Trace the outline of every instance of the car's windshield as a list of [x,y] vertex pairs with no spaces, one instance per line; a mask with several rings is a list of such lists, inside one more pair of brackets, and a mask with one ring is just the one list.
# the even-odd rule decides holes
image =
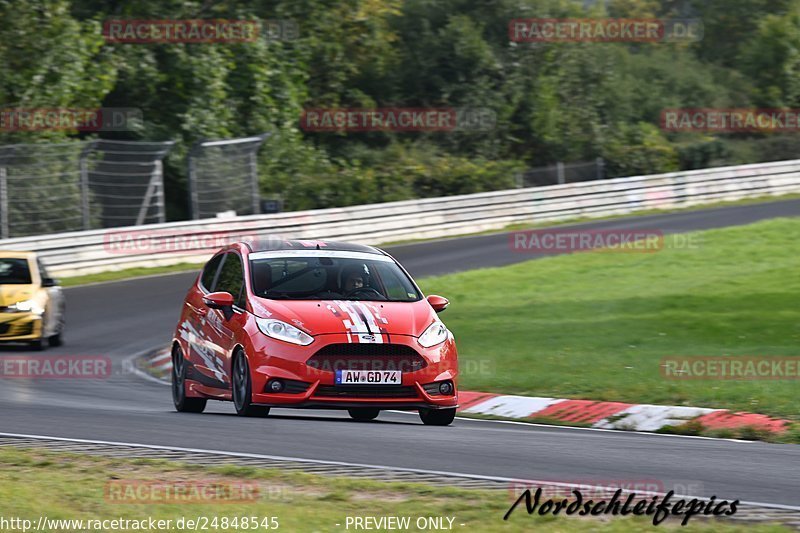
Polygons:
[[421,300],[421,295],[412,282],[399,266],[390,259],[378,255],[376,259],[322,256],[286,256],[251,259],[252,285],[256,295],[270,299],[341,300],[365,300],[407,302]]
[[32,282],[30,269],[27,260],[23,258],[0,258],[0,285],[9,284],[31,284]]

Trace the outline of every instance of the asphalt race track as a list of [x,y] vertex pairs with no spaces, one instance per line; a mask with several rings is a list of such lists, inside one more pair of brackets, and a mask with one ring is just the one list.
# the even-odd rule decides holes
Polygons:
[[[800,446],[524,425],[487,421],[458,419],[451,428],[423,427],[415,413],[383,413],[375,423],[358,423],[335,411],[303,411],[275,410],[267,419],[242,419],[235,416],[232,404],[210,402],[206,414],[195,415],[174,413],[168,387],[122,371],[124,360],[141,351],[168,343],[177,319],[181,301],[195,274],[185,273],[66,289],[68,306],[66,344],[41,355],[106,355],[112,358],[118,373],[106,380],[41,380],[5,379],[0,384],[0,432],[220,450],[516,478],[562,480],[608,479],[621,480],[654,480],[699,488],[702,495],[800,507]],[[417,277],[482,267],[498,266],[531,259],[531,255],[512,253],[505,233],[393,247],[388,249]],[[580,224],[585,229],[659,229],[671,233],[738,225],[778,216],[800,216],[800,200],[795,200]],[[0,356],[40,354],[9,346],[0,349]]]

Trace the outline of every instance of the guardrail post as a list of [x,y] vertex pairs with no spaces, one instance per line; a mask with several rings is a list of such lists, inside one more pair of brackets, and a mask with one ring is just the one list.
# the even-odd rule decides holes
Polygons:
[[0,238],[4,239],[9,238],[9,225],[8,206],[7,171],[5,167],[0,167]]
[[597,180],[601,180],[604,179],[604,169],[605,163],[604,165],[604,160],[602,157],[598,157],[597,159],[596,157],[597,176]]
[[566,184],[564,163],[559,161],[558,163],[557,161],[557,170],[558,184],[561,185]]

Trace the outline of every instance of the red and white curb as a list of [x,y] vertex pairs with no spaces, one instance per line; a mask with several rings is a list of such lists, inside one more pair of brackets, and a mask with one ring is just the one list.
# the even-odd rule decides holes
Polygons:
[[[594,428],[654,432],[668,426],[675,427],[693,421],[710,430],[750,427],[758,430],[779,433],[786,430],[791,422],[787,420],[777,419],[759,414],[695,407],[636,404],[613,402],[504,395],[466,391],[459,391],[460,413],[465,414],[475,414],[522,420],[555,421],[567,425],[572,424]],[[172,364],[170,351],[158,351],[143,357],[142,368],[150,375],[165,382],[169,381]]]
[[675,427],[693,421],[708,429],[732,429],[746,427],[776,433],[786,430],[790,424],[789,420],[775,419],[765,415],[725,410],[693,407],[638,404],[504,395],[461,391],[459,395],[460,411],[466,414],[477,414],[520,419],[533,419],[541,421],[556,421],[567,424],[571,423],[596,428],[653,432],[668,426]]
[[143,357],[141,362],[143,369],[150,375],[158,379],[165,381],[169,381],[172,368],[171,353],[169,350],[161,350],[149,353]]

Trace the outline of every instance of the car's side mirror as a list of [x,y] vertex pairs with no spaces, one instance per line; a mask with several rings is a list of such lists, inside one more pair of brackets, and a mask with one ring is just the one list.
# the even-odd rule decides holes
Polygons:
[[206,306],[212,309],[225,310],[230,310],[234,304],[234,298],[229,292],[213,292],[203,296],[203,301]]
[[59,284],[58,280],[53,278],[46,277],[42,279],[42,287],[46,288],[51,287],[55,287],[59,285]]
[[435,295],[431,295],[427,297],[427,300],[434,310],[435,312],[439,313],[445,310],[449,306],[449,301],[445,298],[441,296]]

